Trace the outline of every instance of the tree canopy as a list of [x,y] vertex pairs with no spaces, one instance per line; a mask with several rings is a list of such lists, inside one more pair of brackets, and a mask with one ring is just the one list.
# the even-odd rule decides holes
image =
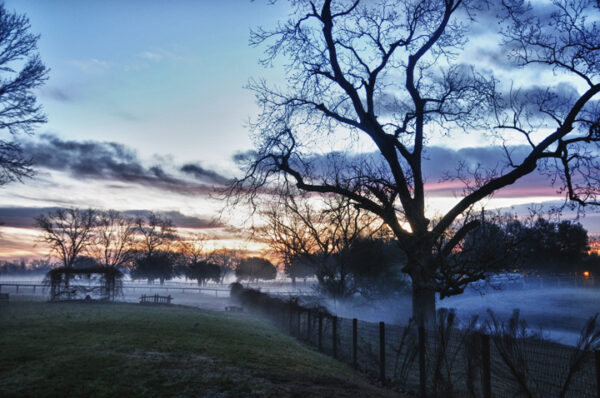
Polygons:
[[[600,108],[597,101],[600,90],[600,28],[597,21],[600,14],[597,3],[587,0],[560,0],[531,6],[520,0],[482,2],[467,0],[352,0],[292,0],[293,14],[273,28],[258,28],[251,35],[251,43],[265,47],[265,65],[285,59],[287,85],[278,88],[260,79],[249,83],[262,109],[252,124],[256,152],[238,158],[247,174],[232,185],[230,197],[253,204],[275,185],[284,190],[298,189],[315,194],[338,195],[347,198],[355,206],[376,215],[390,228],[408,260],[404,270],[411,278],[413,287],[413,312],[419,322],[433,320],[436,292],[443,296],[460,294],[468,284],[484,276],[475,268],[454,267],[452,257],[467,235],[482,226],[478,203],[537,170],[547,175],[566,199],[580,205],[599,204],[598,145],[600,141]],[[439,136],[464,138],[484,136],[504,152],[504,160],[494,166],[456,164],[445,170],[447,180],[465,184],[462,194],[448,210],[434,218],[427,210],[429,187],[423,168],[432,140]],[[499,56],[508,55],[506,72],[497,76],[473,63],[465,53],[466,44],[475,38],[472,21],[499,27],[495,35]],[[534,88],[516,79],[520,72],[533,69],[547,70],[577,85],[567,93],[553,80]],[[517,155],[514,146],[525,149]]]
[[30,32],[31,28],[28,17],[8,11],[4,5],[0,3],[0,131],[4,134],[0,138],[0,185],[33,175],[31,160],[24,156],[21,146],[13,137],[19,133],[31,133],[35,127],[46,122],[46,117],[36,99],[34,90],[41,86],[47,79],[49,71],[42,62],[37,49],[37,43],[40,37]]

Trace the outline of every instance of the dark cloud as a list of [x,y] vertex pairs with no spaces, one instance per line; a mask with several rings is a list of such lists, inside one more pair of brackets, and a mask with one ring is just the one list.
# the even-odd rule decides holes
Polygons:
[[208,170],[204,168],[197,164],[184,164],[179,170],[185,173],[191,175],[197,179],[203,181],[214,182],[214,183],[223,185],[229,183],[231,180],[223,176],[212,170]]
[[75,98],[71,93],[64,89],[55,87],[51,87],[42,91],[42,95],[60,102],[73,102]]
[[[35,224],[35,217],[55,211],[61,207],[0,207],[0,220],[1,226],[21,228],[32,228]],[[223,225],[211,219],[185,215],[178,211],[156,211],[154,213],[164,218],[170,219],[177,227],[197,229],[213,228],[222,227]],[[126,210],[121,213],[133,217],[145,217],[152,213],[148,210]]]
[[35,217],[55,211],[60,207],[0,207],[0,220],[1,226],[24,228],[30,228],[34,226],[35,222]]
[[32,159],[36,167],[66,172],[75,178],[82,179],[98,179],[116,182],[142,185],[148,187],[185,194],[207,194],[213,191],[215,185],[224,183],[226,179],[218,179],[219,174],[210,170],[202,169],[207,178],[197,178],[206,184],[191,181],[171,175],[159,165],[148,167],[144,166],[134,151],[120,143],[110,142],[64,140],[52,134],[42,134],[36,141],[31,140],[25,141],[22,145],[26,156]]
[[[189,216],[177,211],[154,211],[153,213],[163,218],[169,219],[178,227],[196,229],[215,228],[222,227],[223,225],[212,219]],[[124,214],[135,217],[146,217],[152,213],[147,210],[128,210],[123,212]]]

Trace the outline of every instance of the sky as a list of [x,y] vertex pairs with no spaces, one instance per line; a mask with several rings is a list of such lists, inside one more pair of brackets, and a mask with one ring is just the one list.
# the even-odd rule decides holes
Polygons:
[[[5,0],[5,8],[28,15],[32,32],[41,35],[38,45],[42,60],[50,68],[49,81],[36,93],[49,120],[30,137],[21,137],[26,154],[30,154],[36,162],[36,176],[21,183],[13,183],[0,188],[0,257],[27,257],[42,255],[46,249],[34,243],[37,232],[31,228],[34,216],[58,207],[112,208],[136,214],[153,210],[169,217],[180,227],[214,233],[223,246],[248,245],[232,235],[239,225],[214,222],[224,202],[210,194],[213,187],[222,185],[239,174],[233,161],[234,154],[252,149],[247,122],[259,111],[252,93],[245,86],[250,78],[263,78],[275,84],[285,82],[283,69],[279,65],[266,69],[258,63],[264,49],[249,46],[249,29],[262,25],[272,26],[288,14],[287,3],[247,0],[170,2],[154,0],[55,1]],[[457,200],[453,193],[458,187],[440,183],[440,171],[458,159],[472,163],[493,162],[498,153],[486,147],[484,141],[441,139],[430,149],[428,170],[432,212],[442,211]],[[555,188],[533,175],[495,197],[490,207],[522,206],[556,200]],[[466,54],[501,76],[506,72],[493,49],[486,45],[489,32],[481,25]],[[545,77],[531,70],[520,77],[534,85]],[[593,215],[583,222],[592,233],[600,232]]]

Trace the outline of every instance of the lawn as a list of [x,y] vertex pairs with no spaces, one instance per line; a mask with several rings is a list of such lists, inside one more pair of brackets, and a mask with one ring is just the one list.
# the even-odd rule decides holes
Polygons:
[[269,397],[306,396],[392,396],[392,392],[374,387],[346,366],[303,345],[269,325],[244,314],[214,313],[186,307],[158,307],[129,304],[52,303],[29,301],[13,301],[0,307],[0,397],[82,397],[125,396],[129,397],[188,396],[226,397],[251,396]]

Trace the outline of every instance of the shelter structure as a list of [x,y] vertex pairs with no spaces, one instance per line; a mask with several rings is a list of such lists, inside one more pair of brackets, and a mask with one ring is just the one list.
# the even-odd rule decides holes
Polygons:
[[95,299],[97,300],[114,301],[117,296],[122,295],[122,281],[123,273],[115,267],[92,267],[79,269],[73,268],[60,267],[50,270],[47,274],[44,282],[50,289],[51,301],[62,300]]

